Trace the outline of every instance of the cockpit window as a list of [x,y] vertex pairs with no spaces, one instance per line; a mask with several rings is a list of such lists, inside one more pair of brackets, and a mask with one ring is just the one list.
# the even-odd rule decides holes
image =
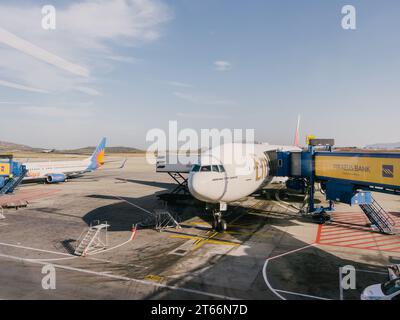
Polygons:
[[193,165],[191,171],[192,172],[225,172],[225,170],[223,166],[221,165],[206,165],[208,166]]
[[200,166],[198,165],[193,165],[193,166],[191,170],[193,172],[199,172],[200,170]]

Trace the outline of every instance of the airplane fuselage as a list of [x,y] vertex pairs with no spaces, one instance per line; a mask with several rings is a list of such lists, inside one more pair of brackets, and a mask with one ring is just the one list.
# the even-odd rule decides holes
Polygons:
[[300,148],[293,146],[283,146],[264,144],[259,144],[249,145],[237,143],[223,145],[205,152],[201,156],[199,165],[194,167],[190,173],[188,181],[189,190],[194,197],[207,203],[227,203],[236,201],[248,196],[270,183],[273,178],[270,174],[269,160],[267,152],[276,150],[289,151],[300,151]]
[[84,173],[90,171],[89,169],[90,161],[87,160],[67,161],[43,162],[33,162],[24,164],[28,171],[23,181],[27,180],[46,179],[49,175],[62,174],[67,177],[71,175],[79,174]]

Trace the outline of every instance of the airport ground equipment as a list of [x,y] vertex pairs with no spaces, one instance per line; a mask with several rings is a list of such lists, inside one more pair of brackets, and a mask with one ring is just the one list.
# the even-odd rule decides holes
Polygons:
[[158,231],[161,232],[166,229],[169,228],[175,228],[180,229],[181,227],[179,223],[175,217],[171,214],[171,212],[165,209],[155,209],[153,213],[146,219],[137,225],[144,228],[153,228]]
[[[334,210],[334,201],[352,205],[359,205],[372,224],[382,233],[390,234],[397,233],[395,223],[388,213],[373,199],[371,192],[376,192],[400,195],[400,153],[345,152],[337,152],[332,149],[335,142],[331,139],[310,139],[307,151],[299,152],[277,152],[275,167],[276,175],[289,177],[287,187],[306,190],[308,201],[308,213],[321,214]],[[315,183],[320,183],[324,190],[326,198],[330,204],[326,207],[315,205]]]
[[13,192],[18,186],[21,183],[27,172],[26,167],[17,162],[13,161],[13,155],[0,155],[0,195],[8,194]]
[[170,228],[176,228],[180,229],[181,227],[179,223],[178,222],[168,210],[162,209],[156,209],[155,211],[154,209],[156,222],[155,227],[156,230],[161,232],[165,229]]
[[78,256],[86,256],[93,253],[101,251],[107,248],[108,242],[107,232],[110,225],[107,224],[107,222],[103,223],[97,221],[90,225],[89,229],[85,234],[85,230],[78,239],[79,244],[75,250],[74,254]]

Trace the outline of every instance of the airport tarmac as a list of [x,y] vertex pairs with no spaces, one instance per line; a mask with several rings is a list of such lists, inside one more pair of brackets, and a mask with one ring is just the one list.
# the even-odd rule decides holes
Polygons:
[[[361,292],[366,286],[387,280],[387,265],[400,262],[400,236],[380,235],[369,228],[359,208],[338,205],[331,223],[321,226],[299,215],[295,207],[301,204],[301,197],[276,197],[276,190],[271,190],[267,196],[255,196],[237,204],[226,217],[229,230],[223,234],[211,231],[210,218],[198,202],[190,199],[166,205],[156,196],[176,186],[167,174],[156,174],[153,166],[146,163],[144,156],[131,156],[123,170],[115,169],[116,164],[61,184],[27,184],[20,187],[15,196],[28,201],[29,205],[25,208],[4,210],[5,219],[0,220],[0,299],[302,299],[339,299],[339,268],[350,264],[357,269],[356,289],[343,292],[343,299],[359,299]],[[82,233],[96,220],[109,223],[107,249],[85,257],[76,257],[73,252]],[[147,220],[155,209],[165,209],[177,216],[181,224],[181,229],[170,228],[160,232],[152,229],[132,228],[137,224]],[[375,194],[376,199],[395,219],[399,217],[399,197]],[[42,289],[42,268],[51,263],[56,269],[56,290]]]

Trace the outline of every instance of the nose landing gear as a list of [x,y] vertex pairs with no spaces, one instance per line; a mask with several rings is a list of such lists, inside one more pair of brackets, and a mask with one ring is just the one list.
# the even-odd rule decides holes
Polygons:
[[213,211],[213,220],[212,227],[215,231],[222,232],[226,231],[227,229],[227,222],[223,219],[222,218],[222,213],[219,211]]
[[213,218],[212,226],[213,230],[217,231],[218,232],[223,232],[227,230],[227,222],[223,219],[222,218],[222,213],[227,210],[227,206],[226,203],[220,203],[218,206],[214,205],[207,204],[206,209],[210,210],[212,212]]

